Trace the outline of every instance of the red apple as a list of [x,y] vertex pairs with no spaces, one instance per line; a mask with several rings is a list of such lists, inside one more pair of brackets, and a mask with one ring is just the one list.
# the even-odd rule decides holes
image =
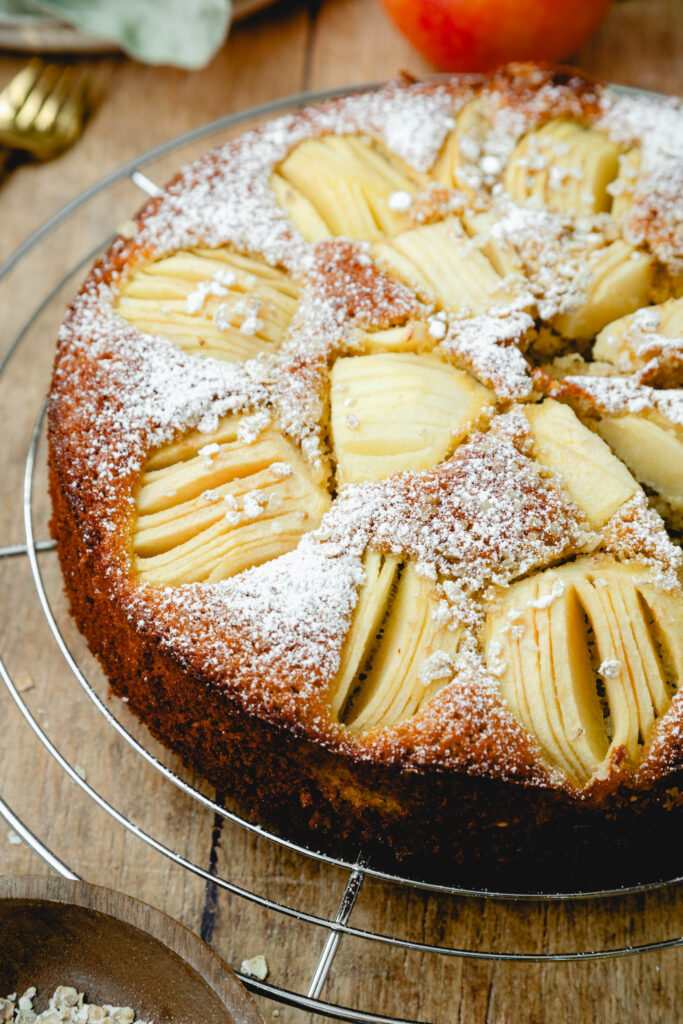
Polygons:
[[509,61],[543,60],[555,61],[570,55],[588,39],[602,20],[611,0],[381,0],[384,6],[400,30],[423,55],[437,66],[450,71],[487,71]]

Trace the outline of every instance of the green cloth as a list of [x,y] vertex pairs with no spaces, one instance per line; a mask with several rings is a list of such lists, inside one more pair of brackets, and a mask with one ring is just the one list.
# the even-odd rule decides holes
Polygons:
[[49,14],[92,36],[112,41],[132,57],[149,64],[168,64],[194,70],[205,66],[223,43],[229,27],[231,14],[231,0],[0,0],[0,12],[15,16]]

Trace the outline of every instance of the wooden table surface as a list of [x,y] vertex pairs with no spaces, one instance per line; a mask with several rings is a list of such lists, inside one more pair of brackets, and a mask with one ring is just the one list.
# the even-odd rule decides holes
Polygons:
[[[0,189],[0,259],[4,259],[44,220],[105,173],[152,146],[218,116],[295,92],[386,78],[405,68],[419,74],[431,69],[395,31],[372,0],[327,0],[309,5],[283,2],[233,29],[228,42],[205,70],[193,73],[143,66],[115,55],[80,60],[96,81],[103,98],[80,143],[52,164],[16,168]],[[232,824],[224,824],[146,765],[102,718],[72,678],[39,611],[26,557],[0,559],[0,650],[34,715],[58,748],[96,790],[145,830],[204,869],[259,894],[324,916],[334,914],[346,873],[282,849]],[[343,939],[321,997],[338,1003],[392,1015],[456,1024],[544,1024],[558,1022],[669,1024],[683,1019],[683,954],[675,950],[619,959],[571,963],[504,963],[408,952],[349,937]],[[0,793],[33,831],[78,875],[150,901],[205,937],[234,967],[258,952],[266,955],[273,984],[305,992],[325,938],[324,930],[269,911],[214,886],[160,854],[119,825],[75,785],[32,733],[4,688],[0,686]],[[615,946],[683,934],[683,916],[677,890],[566,904],[517,904],[430,895],[377,882],[365,882],[351,923],[435,943],[480,949],[543,951]],[[615,82],[683,94],[683,20],[679,0],[624,0],[614,5],[600,32],[573,60],[584,69]],[[3,439],[0,545],[22,541],[20,483],[30,434],[48,378],[52,337],[71,284],[57,295],[33,327],[0,381]],[[0,354],[54,281],[140,202],[140,194],[127,182],[91,203],[17,268],[0,294],[2,319]],[[55,555],[48,552],[40,560],[47,587],[70,646],[104,695],[107,689],[63,611]],[[45,873],[49,869],[0,823],[0,873]],[[298,1024],[319,1018],[260,999],[265,1019]],[[166,764],[179,768],[115,702],[116,716]],[[35,493],[37,534],[46,537],[46,509],[40,468]],[[1,55],[0,85],[25,62],[21,55]],[[173,169],[173,159],[157,165],[160,175]]]

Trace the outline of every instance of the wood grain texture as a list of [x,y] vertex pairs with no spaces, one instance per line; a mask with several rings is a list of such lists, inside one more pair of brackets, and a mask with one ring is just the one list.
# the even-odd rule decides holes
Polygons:
[[0,991],[21,993],[32,986],[38,990],[33,1008],[42,1013],[52,992],[60,985],[71,985],[86,994],[86,1000],[95,1005],[132,1006],[140,1019],[153,1019],[156,1024],[195,1024],[199,1019],[217,1024],[264,1024],[259,1012],[232,972],[197,936],[160,911],[119,892],[81,882],[31,876],[20,878],[0,877]]
[[[94,77],[102,98],[80,143],[52,164],[19,166],[0,189],[0,260],[65,202],[107,172],[155,144],[220,115],[297,91],[382,79],[404,69],[420,74],[431,70],[385,18],[375,0],[326,0],[308,5],[284,1],[234,29],[227,44],[204,71],[192,73],[166,68],[149,68],[115,55],[75,61]],[[70,674],[38,609],[26,559],[0,560],[0,649],[36,718],[62,753],[111,804],[201,869],[268,898],[324,916],[334,914],[345,884],[346,873],[281,849],[212,814],[145,764],[101,717]],[[262,908],[173,863],[121,827],[70,780],[32,734],[4,689],[0,686],[0,792],[31,828],[81,876],[142,898],[204,936],[233,967],[259,952],[267,957],[272,983],[304,992],[326,937],[324,930]],[[425,955],[344,938],[321,996],[353,1006],[445,1024],[546,1024],[551,1021],[669,1024],[679,1020],[683,990],[682,954],[677,950],[633,958],[566,964],[512,964]],[[351,920],[355,926],[476,949],[544,951],[619,945],[683,934],[682,904],[677,889],[618,899],[556,905],[524,905],[426,895],[377,882],[365,882]],[[679,0],[624,0],[614,4],[600,32],[573,60],[586,70],[612,81],[683,94],[683,22]],[[21,541],[23,532],[19,495],[30,432],[48,381],[53,338],[78,274],[44,310],[0,383],[4,440],[0,543]],[[0,351],[55,282],[143,200],[131,183],[123,183],[91,203],[40,247],[28,270],[19,266],[0,293],[3,328]],[[108,688],[66,615],[54,554],[40,556],[47,590],[71,649],[104,700]],[[0,827],[0,873],[46,873],[47,869]],[[191,782],[193,777],[148,737],[119,701],[110,704],[118,719],[162,761]],[[280,1024],[310,1024],[312,1016],[295,1010],[258,1000],[265,1017]],[[36,533],[45,537],[48,513],[40,469],[36,481]],[[1,55],[0,85],[22,66],[25,57]],[[173,172],[178,157],[160,159],[148,173],[161,182]]]

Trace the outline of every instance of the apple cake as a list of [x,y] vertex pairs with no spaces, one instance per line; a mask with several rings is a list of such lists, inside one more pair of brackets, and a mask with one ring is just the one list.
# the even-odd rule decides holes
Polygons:
[[651,845],[656,830],[680,825],[683,758],[683,600],[680,537],[683,515],[683,106],[674,100],[614,92],[570,69],[514,64],[490,76],[405,80],[279,117],[187,166],[127,224],[86,280],[61,329],[49,401],[49,453],[53,524],[73,615],[117,693],[162,742],[231,798],[294,838],[329,849],[445,866],[571,862]]

